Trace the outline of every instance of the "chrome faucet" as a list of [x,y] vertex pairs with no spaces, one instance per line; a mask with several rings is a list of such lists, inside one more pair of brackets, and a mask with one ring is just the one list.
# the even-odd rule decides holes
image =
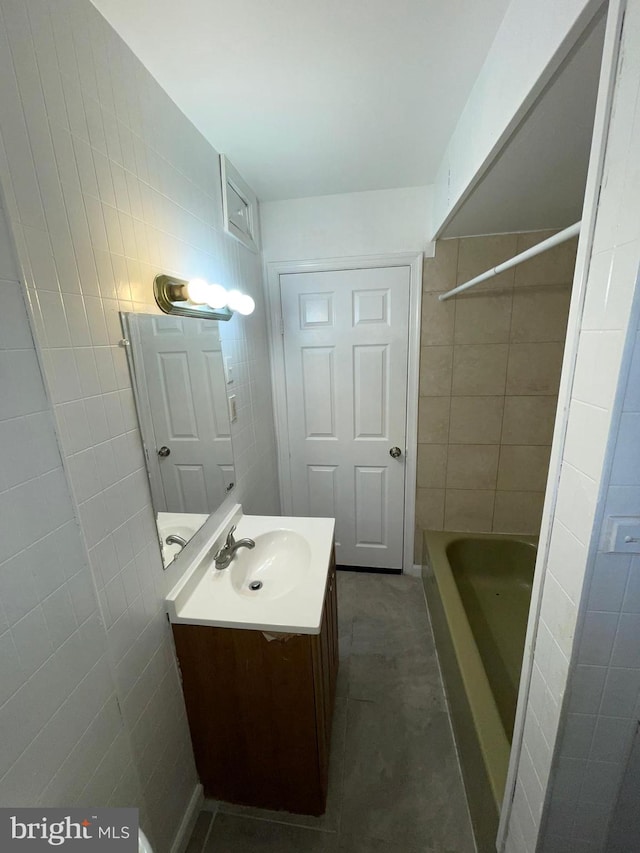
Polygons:
[[228,532],[225,544],[219,549],[214,558],[216,569],[224,569],[228,567],[233,559],[237,550],[242,547],[252,549],[255,547],[255,543],[252,539],[246,538],[235,541],[234,534],[237,525],[233,525]]
[[184,538],[176,534],[171,534],[166,537],[165,543],[168,545],[177,544],[182,550],[186,546],[187,542]]

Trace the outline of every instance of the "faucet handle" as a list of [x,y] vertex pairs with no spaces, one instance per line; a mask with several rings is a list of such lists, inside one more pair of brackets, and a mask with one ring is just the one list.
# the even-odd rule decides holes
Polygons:
[[226,539],[226,546],[231,547],[235,544],[235,540],[234,535],[236,529],[236,525],[234,523],[229,530]]

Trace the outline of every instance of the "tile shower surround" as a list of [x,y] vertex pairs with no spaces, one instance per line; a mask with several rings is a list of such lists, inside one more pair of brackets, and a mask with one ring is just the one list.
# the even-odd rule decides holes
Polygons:
[[[578,365],[575,378],[569,434],[575,430],[571,454],[565,452],[565,472],[560,484],[559,505],[562,515],[555,523],[550,560],[553,575],[547,580],[528,723],[525,733],[526,751],[521,768],[530,785],[520,784],[518,810],[521,826],[529,827],[527,808],[537,819],[541,793],[532,769],[539,760],[543,772],[554,744],[554,763],[543,828],[545,853],[560,853],[569,848],[585,853],[636,850],[638,841],[633,821],[615,823],[614,815],[624,774],[635,812],[640,779],[637,761],[628,765],[633,744],[637,742],[640,713],[640,558],[634,554],[608,553],[605,532],[608,515],[636,515],[640,504],[640,309],[638,292],[632,310],[629,299],[638,275],[640,232],[635,239],[604,252],[608,263],[622,270],[627,289],[607,299],[607,316],[596,325],[591,310],[609,284],[610,269],[599,260],[593,266],[595,290],[585,309],[587,326],[582,333]],[[570,662],[563,717],[554,743],[553,712],[558,712],[558,663],[553,677],[545,682],[541,674],[555,642]],[[575,569],[581,564],[583,542],[591,536],[591,553],[582,587]],[[611,415],[609,430],[592,428],[609,411]],[[572,601],[579,601],[579,616],[575,629],[571,621]],[[616,360],[623,362],[618,389],[609,377],[618,375]],[[636,127],[640,128],[640,110],[636,109]],[[640,89],[640,62],[635,77]],[[637,324],[625,329],[630,317]]]
[[435,257],[424,260],[418,441],[417,528],[534,533],[539,531],[550,451],[577,242],[573,239],[449,301],[439,302],[438,295],[544,239],[554,232],[532,232],[437,241]]
[[637,153],[640,146],[640,0],[629,0],[625,5],[621,58],[616,74],[611,120],[605,134],[606,148],[602,178],[594,183],[584,205],[588,216],[593,204],[595,223],[568,413],[567,431],[550,540],[520,761],[505,853],[553,853],[637,850],[637,836],[626,834],[615,810],[622,781],[632,791],[635,809],[640,782],[637,763],[627,763],[634,743],[640,706],[640,605],[637,594],[640,562],[626,554],[608,554],[601,537],[607,514],[637,515],[640,498],[638,459],[640,365],[638,331],[638,276],[640,264],[640,171]]
[[[18,554],[0,553],[0,643],[8,644],[1,658],[0,739],[0,803],[13,805],[138,804],[157,853],[168,852],[197,781],[163,601],[164,594],[176,579],[175,571],[162,569],[125,354],[120,345],[119,311],[156,311],[151,294],[152,277],[160,271],[184,277],[200,274],[250,292],[257,302],[255,315],[222,324],[225,350],[233,357],[238,419],[232,427],[238,484],[233,496],[250,512],[277,513],[279,509],[260,259],[223,233],[217,155],[88,0],[0,0],[0,180],[22,274],[11,273],[14,295],[2,311],[12,330],[20,317],[14,282],[24,281],[72,500],[65,500],[63,468],[52,469],[34,491],[34,501],[47,501],[39,524],[13,518],[14,500],[0,517],[0,542],[16,542],[12,522],[20,525],[22,547]],[[33,356],[16,401],[35,393],[39,400],[30,431],[21,436],[31,450],[42,440],[50,449],[52,432],[36,429],[36,416],[46,412],[47,404],[37,386]],[[66,532],[51,554],[45,518]],[[1,263],[11,248],[7,235],[0,234]],[[5,418],[8,395],[0,413],[5,430],[16,426]],[[71,695],[53,689],[59,678]]]

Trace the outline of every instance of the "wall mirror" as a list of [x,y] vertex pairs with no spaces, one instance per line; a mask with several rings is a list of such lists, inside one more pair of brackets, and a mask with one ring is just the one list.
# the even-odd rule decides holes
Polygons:
[[129,341],[128,358],[154,508],[165,568],[234,488],[235,480],[227,388],[217,321],[176,316],[122,313],[122,320],[125,338]]

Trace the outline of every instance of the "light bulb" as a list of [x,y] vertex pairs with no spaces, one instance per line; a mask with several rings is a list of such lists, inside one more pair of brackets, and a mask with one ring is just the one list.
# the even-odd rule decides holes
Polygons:
[[208,288],[206,303],[214,310],[218,310],[224,308],[227,303],[228,295],[227,291],[222,285],[216,284],[212,284]]
[[242,297],[242,293],[236,289],[233,289],[228,292],[227,297],[227,304],[229,308],[233,311],[238,310],[238,305],[241,304]]
[[241,294],[241,298],[238,302],[235,310],[242,315],[250,315],[254,311],[255,307],[255,303],[254,299],[250,296],[245,294]]
[[237,290],[230,290],[227,296],[227,305],[231,310],[243,315],[247,315],[252,313],[255,307],[255,303],[252,297]]
[[197,278],[189,281],[187,287],[187,293],[190,301],[196,304],[205,304],[209,298],[210,286],[204,279]]

